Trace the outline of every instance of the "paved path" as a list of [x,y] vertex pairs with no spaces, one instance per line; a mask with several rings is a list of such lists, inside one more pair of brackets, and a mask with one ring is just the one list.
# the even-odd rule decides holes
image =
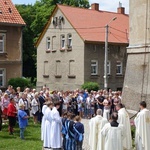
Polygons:
[[89,143],[88,145],[89,141],[89,120],[87,119],[82,119],[82,123],[84,124],[84,128],[85,132],[84,136],[83,149],[86,150],[90,150]]

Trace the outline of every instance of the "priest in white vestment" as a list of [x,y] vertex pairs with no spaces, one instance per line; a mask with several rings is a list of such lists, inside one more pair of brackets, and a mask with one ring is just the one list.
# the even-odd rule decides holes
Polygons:
[[43,136],[43,147],[47,148],[51,148],[51,130],[52,116],[52,110],[51,110],[53,106],[53,103],[52,102],[48,102],[47,105],[47,107],[44,113],[44,123],[42,131],[43,133],[42,132]]
[[143,101],[141,102],[140,103],[140,112],[139,112],[134,120],[136,129],[135,138],[135,140],[136,150],[150,150],[150,112],[147,108],[146,110],[146,103],[147,102]]
[[116,105],[116,109],[118,112],[118,123],[123,125],[124,127],[125,133],[125,137],[123,141],[123,144],[124,150],[131,150],[132,148],[132,143],[131,128],[129,115],[128,113],[124,107],[123,104],[120,103]]
[[107,119],[106,119],[101,116],[102,114],[102,110],[100,109],[98,109],[96,113],[97,113],[97,116],[91,119],[89,123],[90,130],[89,139],[90,150],[103,150],[104,144],[104,140],[101,135],[101,130],[106,123],[108,123]]
[[105,140],[104,145],[105,145],[103,149],[98,149],[101,150],[123,150],[123,143],[124,133],[124,129],[123,125],[118,123],[117,121],[118,117],[118,114],[117,113],[113,113],[111,116],[112,121],[111,122],[106,124],[103,128],[101,132],[103,138],[105,138]]
[[60,108],[60,104],[61,103],[57,102],[54,104],[55,106],[52,110],[52,117],[51,132],[51,148],[56,149],[60,149],[62,146],[62,134],[61,136],[62,123],[61,118],[59,114],[58,109]]

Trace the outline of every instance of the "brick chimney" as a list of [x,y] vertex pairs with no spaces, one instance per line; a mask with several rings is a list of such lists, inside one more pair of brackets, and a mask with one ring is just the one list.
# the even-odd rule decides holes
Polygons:
[[121,14],[125,14],[125,9],[126,8],[122,7],[122,3],[119,2],[119,7],[117,9],[117,13]]
[[91,5],[91,9],[94,10],[99,11],[99,4],[98,3],[94,3],[92,4]]

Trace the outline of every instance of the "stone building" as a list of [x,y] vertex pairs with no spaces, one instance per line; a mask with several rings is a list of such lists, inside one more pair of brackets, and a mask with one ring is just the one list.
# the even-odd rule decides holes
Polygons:
[[22,75],[22,29],[24,25],[25,27],[25,23],[21,17],[19,13],[13,4],[11,0],[0,0],[0,88],[6,88],[7,84],[7,82],[10,78],[17,77],[21,77]]
[[105,25],[111,21],[114,17],[118,17],[116,20],[111,22],[109,26],[109,31],[108,35],[109,37],[108,62],[107,67],[108,77],[108,88],[112,88],[113,90],[122,89],[125,71],[126,63],[126,48],[128,45],[128,15],[125,14],[125,10],[122,6],[118,8],[117,12],[111,12],[103,11],[99,10],[99,4],[92,4],[91,9],[78,8],[69,6],[57,5],[52,14],[48,22],[40,36],[36,44],[37,50],[37,87],[41,88],[44,84],[52,90],[56,89],[59,90],[72,90],[78,88],[80,88],[83,83],[89,81],[97,82],[100,86],[100,88],[104,88],[104,83],[103,79],[104,73],[105,32]]
[[123,101],[126,105],[127,108],[134,110],[139,110],[139,102],[143,100],[147,102],[148,104],[149,109],[150,107],[150,0],[134,0],[130,1],[130,29],[129,40],[130,38],[129,46],[127,50],[128,57],[127,60],[127,65],[124,84],[123,93]]

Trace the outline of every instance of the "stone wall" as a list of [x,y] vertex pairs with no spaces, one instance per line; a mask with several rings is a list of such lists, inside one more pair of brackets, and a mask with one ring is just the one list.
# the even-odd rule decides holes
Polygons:
[[124,84],[123,93],[123,102],[126,106],[126,107],[130,109],[137,110],[139,109],[139,102],[143,100],[147,102],[148,104],[148,108],[150,108],[150,34],[149,30],[150,26],[150,0],[146,1],[147,0],[133,0],[131,1],[130,2],[130,16],[129,14],[130,20],[130,33],[129,37],[130,41],[129,46],[127,51],[128,55],[127,61],[127,65]]

